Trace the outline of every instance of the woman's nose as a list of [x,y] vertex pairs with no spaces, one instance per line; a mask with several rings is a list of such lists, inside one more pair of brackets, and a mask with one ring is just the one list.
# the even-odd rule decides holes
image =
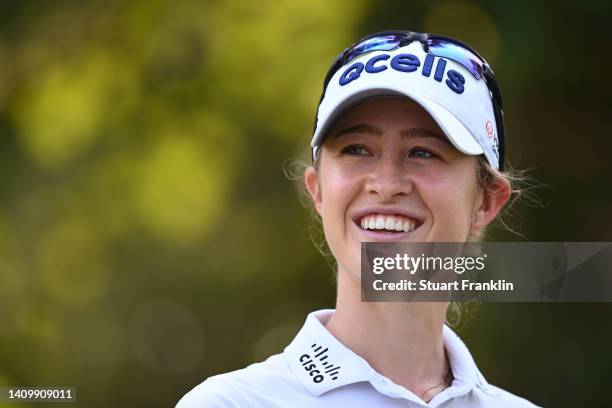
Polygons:
[[374,166],[366,184],[366,188],[369,193],[378,194],[384,200],[388,200],[394,198],[399,195],[408,195],[412,190],[412,182],[407,170],[403,165],[401,158],[396,158],[388,156],[380,159],[376,165]]

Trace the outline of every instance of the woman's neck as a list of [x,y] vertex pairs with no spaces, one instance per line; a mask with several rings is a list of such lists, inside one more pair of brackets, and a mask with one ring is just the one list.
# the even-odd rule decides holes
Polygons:
[[434,303],[420,302],[361,302],[361,291],[358,283],[339,270],[338,277],[338,294],[335,314],[331,317],[326,326],[329,331],[345,345],[365,359],[376,370],[396,383],[402,385],[426,401],[445,388],[445,376],[450,370],[445,353],[442,334],[444,319],[447,303],[439,302]]

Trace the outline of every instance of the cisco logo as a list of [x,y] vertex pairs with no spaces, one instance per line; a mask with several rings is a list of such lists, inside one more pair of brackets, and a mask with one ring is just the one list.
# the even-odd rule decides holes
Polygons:
[[311,376],[314,383],[322,383],[327,375],[332,380],[337,380],[340,368],[340,366],[336,366],[328,361],[326,361],[329,357],[327,353],[328,349],[313,343],[311,346],[313,357],[309,354],[303,354],[299,359],[299,361],[304,368],[309,374]]

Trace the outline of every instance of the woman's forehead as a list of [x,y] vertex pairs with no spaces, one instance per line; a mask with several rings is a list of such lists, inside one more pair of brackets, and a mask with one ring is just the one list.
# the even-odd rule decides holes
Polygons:
[[387,96],[363,100],[349,108],[340,115],[328,132],[331,140],[349,133],[355,133],[370,134],[374,136],[381,135],[388,132],[398,133],[403,137],[413,137],[417,136],[430,137],[436,137],[448,143],[448,140],[441,129],[428,112],[412,100],[402,97]]

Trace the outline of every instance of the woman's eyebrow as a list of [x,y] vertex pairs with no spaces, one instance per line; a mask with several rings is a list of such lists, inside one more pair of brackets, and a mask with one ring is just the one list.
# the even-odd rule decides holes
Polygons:
[[[412,128],[403,129],[400,134],[402,138],[418,137],[427,138],[435,138],[440,140],[445,143],[450,144],[450,142],[444,134],[424,128],[418,127],[410,127]],[[378,127],[366,124],[358,124],[340,130],[333,135],[333,140],[347,134],[366,133],[378,136],[382,135],[383,131]]]
[[451,143],[445,135],[438,132],[423,128],[409,128],[401,131],[401,138],[413,137],[430,138],[435,138],[441,141],[450,145]]
[[333,139],[336,139],[343,135],[349,134],[362,133],[368,133],[373,134],[379,136],[383,134],[383,131],[379,128],[371,125],[363,124],[357,124],[357,125],[345,128],[340,130],[334,134]]

